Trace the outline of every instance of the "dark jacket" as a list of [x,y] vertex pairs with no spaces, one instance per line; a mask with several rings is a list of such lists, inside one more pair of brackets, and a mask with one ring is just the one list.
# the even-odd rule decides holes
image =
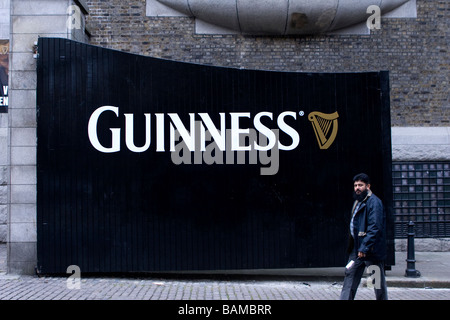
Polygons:
[[[368,194],[361,204],[354,218],[353,225],[353,233],[355,240],[350,234],[349,254],[354,248],[358,252],[362,252],[366,254],[365,260],[383,261],[386,257],[385,211],[381,200],[369,190]],[[356,206],[357,201],[354,202],[352,213]]]

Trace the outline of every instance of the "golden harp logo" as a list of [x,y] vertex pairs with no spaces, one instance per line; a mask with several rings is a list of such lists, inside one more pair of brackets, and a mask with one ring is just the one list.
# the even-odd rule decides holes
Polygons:
[[308,114],[308,120],[311,121],[320,149],[328,149],[334,141],[336,137],[338,129],[338,118],[339,116],[337,111],[333,113],[328,114],[315,111]]

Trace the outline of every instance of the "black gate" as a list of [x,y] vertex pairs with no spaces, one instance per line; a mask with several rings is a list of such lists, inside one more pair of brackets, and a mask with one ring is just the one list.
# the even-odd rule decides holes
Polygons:
[[344,265],[352,200],[352,176],[365,171],[373,178],[372,189],[384,202],[388,216],[388,264],[394,264],[393,242],[389,92],[388,73],[316,74],[243,70],[182,63],[129,54],[62,39],[39,38],[37,105],[38,167],[37,219],[38,267],[42,273],[64,273],[69,265],[78,265],[82,272],[144,272],[151,271],[321,267]]

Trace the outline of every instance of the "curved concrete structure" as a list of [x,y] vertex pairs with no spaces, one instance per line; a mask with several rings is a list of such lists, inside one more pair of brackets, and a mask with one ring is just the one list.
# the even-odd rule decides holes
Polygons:
[[400,6],[410,0],[279,0],[156,0],[161,3],[180,12],[218,26],[234,30],[245,34],[280,35],[299,35],[325,33],[354,25],[366,21],[370,15],[366,12],[368,7],[372,5],[379,6],[383,14],[388,12]]

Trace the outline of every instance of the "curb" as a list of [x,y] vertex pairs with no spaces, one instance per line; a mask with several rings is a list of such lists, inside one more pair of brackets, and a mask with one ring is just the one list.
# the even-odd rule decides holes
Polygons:
[[424,277],[416,278],[402,278],[398,277],[390,278],[386,277],[387,285],[392,287],[415,288],[423,288],[427,289],[440,288],[446,288],[446,289],[450,288],[450,280],[446,280],[432,279]]

